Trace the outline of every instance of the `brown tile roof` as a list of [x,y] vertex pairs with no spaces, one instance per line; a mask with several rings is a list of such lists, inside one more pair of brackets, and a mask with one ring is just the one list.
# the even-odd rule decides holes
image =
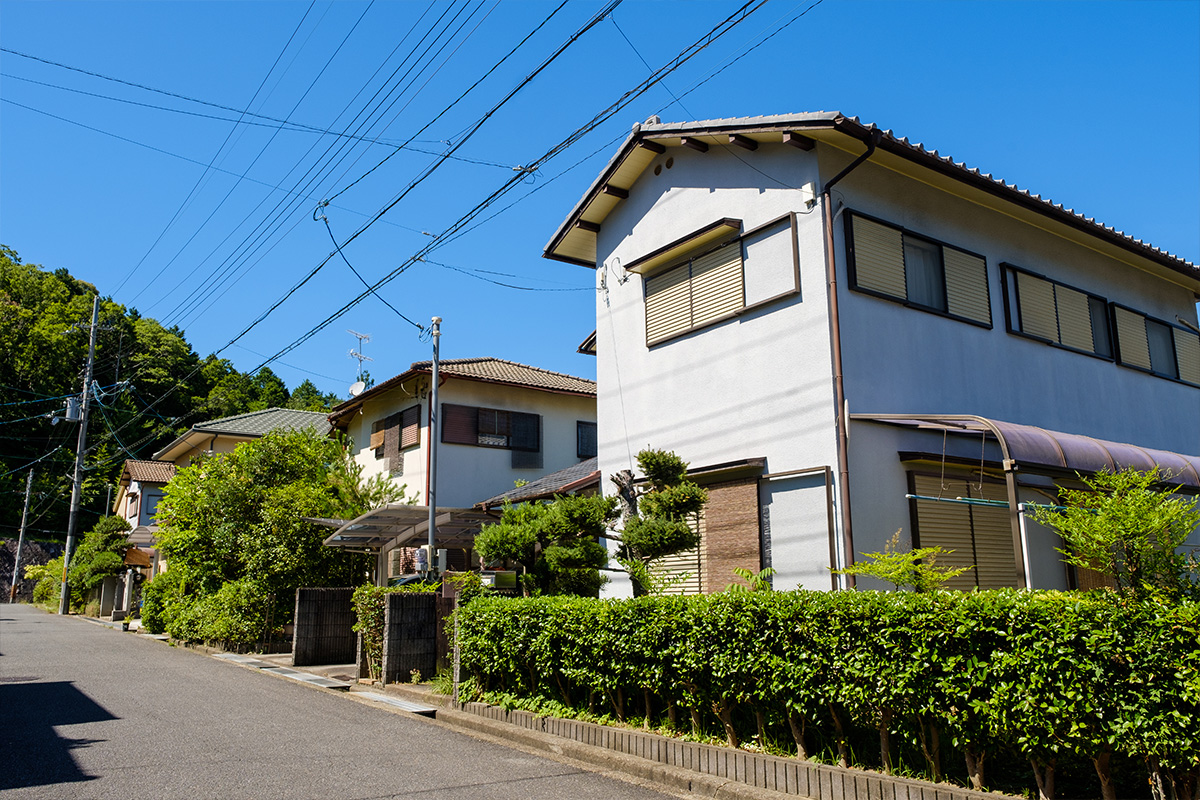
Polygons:
[[[490,357],[440,360],[439,365],[440,376],[495,383],[558,393],[596,397],[596,382],[590,380],[514,362]],[[402,383],[415,375],[431,373],[432,361],[420,361],[411,363],[409,370],[386,381],[334,408],[328,416],[334,422],[360,406],[365,398],[387,390]]]
[[123,478],[123,483],[127,480],[155,483],[167,483],[174,477],[176,470],[176,465],[170,462],[147,460],[134,460],[130,459],[125,462]]

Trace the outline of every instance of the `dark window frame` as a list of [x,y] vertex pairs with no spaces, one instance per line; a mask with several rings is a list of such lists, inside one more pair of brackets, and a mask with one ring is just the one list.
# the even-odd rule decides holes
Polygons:
[[[1071,352],[1114,363],[1117,363],[1117,342],[1115,322],[1112,312],[1112,304],[1107,298],[1074,285],[1054,279],[1032,270],[1007,262],[1001,262],[1002,295],[1007,333]],[[1077,348],[1018,329],[1015,324],[1020,318],[1020,301],[1016,281],[1009,283],[1009,273],[1023,273],[1037,279],[1081,293],[1089,298],[1089,313],[1091,300],[1097,300],[1104,304],[1108,339],[1111,355],[1106,355],[1096,352]],[[1017,307],[1012,309],[1014,301]]]
[[[912,309],[968,324],[990,331],[995,327],[991,306],[990,269],[985,255],[862,212],[846,208],[843,230],[845,243],[848,281],[852,291],[896,303]],[[989,317],[993,320],[986,323],[923,304],[866,287],[858,286],[852,218],[858,217],[898,231],[902,234],[901,259],[905,258],[902,237],[910,237],[939,247],[941,257],[943,300],[948,310],[949,301],[945,269],[945,249],[949,248],[983,260],[984,264],[984,289],[988,302]]]
[[[449,403],[442,403],[440,442],[445,443],[521,452],[543,452],[543,438],[541,426],[542,415],[535,413]],[[474,441],[461,441],[454,439],[447,439],[447,407],[474,410]],[[527,426],[536,418],[536,447],[514,445],[514,423],[517,416],[532,418],[523,430],[527,433],[532,429]],[[489,427],[496,430],[484,430],[481,422],[488,413],[494,415],[495,424]],[[502,436],[506,439],[503,444],[482,441],[482,436]],[[502,435],[500,429],[505,431]]]
[[[1119,337],[1114,323],[1113,332],[1115,361],[1119,366],[1154,376],[1166,380],[1195,388],[1200,388],[1200,384],[1193,383],[1179,377],[1179,367],[1177,357],[1178,349],[1174,350],[1175,356],[1175,372],[1174,376],[1151,369],[1147,369],[1135,364],[1126,362],[1121,359],[1119,344]],[[1179,325],[1148,314],[1120,303],[1110,302],[1110,317],[1115,316],[1112,311],[1119,308],[1142,317],[1148,321],[1157,323],[1171,329],[1183,331],[1186,335],[1197,336],[1195,332],[1185,326]],[[1174,349],[1174,333],[1172,334],[1172,344]]]

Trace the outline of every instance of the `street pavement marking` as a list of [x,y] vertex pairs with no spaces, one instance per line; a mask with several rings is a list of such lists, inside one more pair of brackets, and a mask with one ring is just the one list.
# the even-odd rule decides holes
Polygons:
[[354,692],[354,696],[365,699],[393,706],[400,709],[419,715],[435,719],[436,709],[422,706],[407,701],[368,691],[369,692]]

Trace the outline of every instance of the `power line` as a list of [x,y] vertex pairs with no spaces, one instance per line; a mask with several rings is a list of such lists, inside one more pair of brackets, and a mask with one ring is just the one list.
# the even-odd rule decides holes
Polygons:
[[[117,294],[145,261],[177,219],[200,186],[237,129],[237,123],[235,123],[213,155],[211,160],[175,212],[146,252],[113,290],[113,294]],[[251,107],[302,26],[317,1],[312,0],[259,85],[251,99],[247,104],[247,109]],[[239,112],[239,122],[245,112]],[[152,278],[142,291],[155,279]]]

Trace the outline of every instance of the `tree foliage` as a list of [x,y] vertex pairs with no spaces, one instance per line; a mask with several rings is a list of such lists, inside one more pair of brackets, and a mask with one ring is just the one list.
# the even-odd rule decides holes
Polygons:
[[1034,509],[1034,519],[1058,531],[1066,545],[1061,551],[1064,561],[1079,568],[1094,570],[1113,579],[1119,591],[1138,597],[1156,596],[1171,600],[1185,596],[1200,597],[1200,576],[1195,552],[1187,553],[1181,551],[1190,536],[1200,528],[1200,512],[1195,498],[1187,500],[1162,490],[1170,477],[1157,468],[1146,472],[1130,469],[1115,473],[1104,471],[1080,479],[1087,488],[1062,490],[1061,499],[1066,508],[1061,511],[1045,508]]
[[523,589],[526,594],[567,594],[595,597],[605,579],[599,571],[608,564],[607,550],[598,542],[615,516],[616,499],[597,496],[559,496],[549,503],[537,502],[505,506],[499,523],[484,526],[476,537],[474,547],[486,562],[511,561],[524,568]]
[[618,487],[622,505],[622,529],[619,536],[612,536],[620,543],[616,556],[629,573],[636,595],[651,593],[662,584],[654,574],[651,564],[654,560],[696,547],[699,543],[698,529],[692,523],[708,501],[707,491],[686,478],[688,464],[672,452],[647,449],[637,453],[637,463],[646,480],[643,486],[636,485],[631,471],[618,472],[612,479]]
[[[306,521],[305,517],[352,518],[368,510],[402,498],[404,492],[381,474],[363,482],[360,467],[342,444],[307,430],[278,431],[238,446],[233,452],[201,459],[179,472],[165,489],[157,517],[159,522],[158,549],[168,564],[168,595],[160,594],[153,580],[146,600],[155,607],[150,616],[165,630],[183,638],[252,641],[291,619],[295,589],[304,586],[345,586],[361,584],[368,565],[366,557],[323,546],[328,530]],[[235,620],[227,625],[218,619],[225,617]]]
[[[72,277],[66,269],[51,271],[23,262],[16,252],[0,244],[0,420],[6,440],[0,456],[0,534],[17,531],[23,500],[24,466],[49,454],[35,469],[32,534],[64,539],[69,506],[61,499],[69,493],[76,427],[74,423],[50,424],[50,416],[61,415],[66,396],[79,394],[88,347],[88,324],[97,287]],[[104,516],[107,488],[115,483],[126,457],[146,458],[197,422],[290,403],[289,393],[281,380],[266,368],[251,378],[216,356],[199,357],[178,327],[169,327],[104,297],[100,303],[94,381],[100,387],[89,423],[89,448],[83,482],[81,529]]]
[[939,589],[949,580],[967,571],[972,567],[953,568],[936,566],[937,558],[954,552],[938,546],[901,550],[900,539],[901,532],[898,530],[886,544],[883,552],[863,553],[870,561],[856,563],[848,567],[831,571],[838,575],[851,575],[872,577],[892,584],[896,589],[907,588],[917,592],[927,592]]
[[106,578],[118,576],[124,569],[124,556],[130,545],[127,535],[131,525],[123,518],[112,516],[101,519],[82,539],[71,558],[68,581],[73,606],[80,607],[85,603],[89,592]]

